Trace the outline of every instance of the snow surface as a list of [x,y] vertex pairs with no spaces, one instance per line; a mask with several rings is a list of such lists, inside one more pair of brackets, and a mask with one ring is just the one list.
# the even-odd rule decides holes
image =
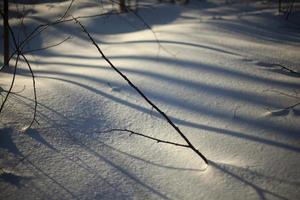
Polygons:
[[[54,44],[71,35],[71,39],[56,47],[27,54],[36,75],[38,100],[37,123],[24,134],[21,130],[28,125],[32,117],[34,104],[31,78],[25,64],[20,63],[15,87],[1,116],[0,152],[1,158],[0,199],[196,199],[300,199],[300,107],[283,109],[298,102],[300,98],[300,78],[276,65],[280,64],[300,72],[300,18],[296,11],[287,22],[277,11],[276,3],[260,2],[225,3],[217,1],[193,1],[187,6],[167,4],[154,4],[149,1],[142,4],[137,13],[153,28],[154,34],[132,13],[85,19],[79,20],[85,25],[109,59],[176,123],[191,141],[210,160],[208,168],[191,150],[159,143],[136,136],[130,136],[126,133],[98,133],[111,128],[126,128],[165,140],[184,143],[181,137],[131,88],[109,67],[77,25],[72,22],[50,27],[31,42],[27,49],[35,49]],[[21,36],[28,33],[38,24],[57,19],[68,5],[68,2],[46,2],[31,7],[24,21],[26,28],[18,26],[19,21],[14,18],[11,23]],[[99,7],[99,1],[79,0],[70,11],[75,16],[98,14],[111,6]],[[1,72],[1,96],[5,95],[11,80],[11,75],[6,72]]]

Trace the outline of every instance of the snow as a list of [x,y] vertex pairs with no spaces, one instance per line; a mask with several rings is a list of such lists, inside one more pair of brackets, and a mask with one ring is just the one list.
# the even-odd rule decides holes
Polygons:
[[[161,116],[156,112],[116,73],[110,68],[77,25],[71,22],[50,27],[32,41],[27,49],[35,49],[54,44],[71,35],[71,39],[58,46],[42,51],[27,54],[36,75],[38,102],[37,123],[25,132],[21,130],[30,123],[34,106],[31,76],[23,61],[19,66],[15,86],[1,115],[0,154],[0,199],[200,199],[298,199],[300,195],[300,139],[299,106],[284,109],[299,102],[300,82],[298,76],[280,68],[277,63],[299,72],[300,28],[299,13],[295,12],[287,22],[277,11],[276,4],[261,2],[224,3],[212,1],[191,1],[189,5],[155,4],[148,0],[137,12],[151,27],[155,34],[146,28],[140,20],[132,13],[80,19],[111,61],[125,74],[158,106],[163,110],[209,160],[209,167],[191,150],[161,143],[121,132],[99,133],[110,128],[126,128],[154,137],[184,144],[183,140]],[[25,18],[26,29],[19,34],[29,33],[36,25],[59,18],[69,2],[51,3],[46,1],[35,5]],[[76,1],[71,11],[74,17],[98,14],[111,6],[100,7],[98,1]],[[2,96],[8,88],[12,77],[6,72],[0,72]],[[13,18],[11,24],[18,31],[18,20]]]

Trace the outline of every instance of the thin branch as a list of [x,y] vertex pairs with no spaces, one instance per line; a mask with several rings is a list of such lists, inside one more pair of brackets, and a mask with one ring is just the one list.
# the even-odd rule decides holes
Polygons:
[[[57,20],[53,22],[38,25],[25,39],[19,44],[19,48],[22,50],[28,42],[29,42],[40,33],[46,30],[46,28],[42,29],[40,28],[57,25],[63,23],[72,22],[75,20],[72,18],[67,18],[69,19],[64,19],[59,21]],[[110,12],[93,15],[86,15],[75,17],[77,19],[81,19],[97,17],[106,16],[104,15],[120,14],[114,11],[112,11]],[[10,56],[8,60],[10,61],[12,58],[17,52],[17,50],[15,50]],[[1,66],[0,71],[1,71],[8,66],[4,64],[4,65]],[[3,16],[2,12],[0,10],[1,15]],[[28,52],[29,51],[25,52],[28,53]]]
[[[19,46],[22,51],[26,44],[27,44],[42,32],[44,31],[52,25],[59,23],[64,20],[64,18],[62,18],[66,16],[68,11],[69,11],[70,7],[69,6],[62,17],[53,22],[44,24],[41,24],[36,27],[20,44]],[[74,0],[72,0],[70,4],[72,4]]]
[[122,132],[127,132],[131,135],[136,135],[150,139],[156,141],[158,143],[162,143],[178,146],[188,148],[190,148],[190,146],[178,143],[168,141],[164,140],[163,140],[149,136],[145,135],[141,133],[136,132],[131,130],[125,129],[109,129],[111,130],[107,130],[99,132],[100,133],[108,133],[117,131]]
[[[24,50],[23,49],[27,43],[28,44],[32,39],[45,30],[50,26],[53,25],[63,22],[65,17],[69,11],[74,1],[75,0],[72,0],[69,5],[65,12],[64,12],[63,16],[58,19],[55,21],[50,23],[42,24],[38,25],[22,42],[20,42],[18,46],[20,50]],[[17,50],[15,50],[13,54],[11,56],[9,60],[17,53]],[[0,11],[3,18],[4,18],[4,14]],[[1,69],[2,70],[5,66],[2,66]],[[71,21],[72,21],[72,19],[68,20]]]
[[33,87],[34,95],[34,103],[35,101],[34,108],[34,113],[32,119],[32,120],[29,125],[28,128],[29,128],[34,124],[32,123],[37,122],[36,118],[37,108],[38,103],[37,100],[37,95],[36,88],[35,77],[31,66],[25,55],[23,53],[21,54],[23,58],[27,64],[28,67],[30,71],[32,78]]
[[163,111],[159,108],[149,99],[145,95],[142,91],[129,80],[128,77],[123,74],[119,69],[114,66],[111,62],[105,55],[92,37],[83,25],[75,18],[73,18],[78,25],[79,23],[79,25],[84,33],[85,33],[96,48],[103,58],[109,65],[112,68],[132,87],[142,98],[158,112],[162,115],[165,119],[176,131],[186,142],[191,149],[199,156],[204,160],[207,165],[208,163],[207,158],[198,150],[197,150],[189,140],[182,132],[172,121]]
[[[28,128],[30,128],[34,122],[38,123],[36,119],[37,105],[38,104],[37,99],[36,89],[35,78],[33,71],[29,62],[26,57],[22,51],[26,44],[32,40],[35,36],[48,28],[49,26],[59,24],[61,23],[74,21],[74,19],[73,18],[69,19],[64,19],[71,7],[74,1],[75,0],[72,0],[70,4],[64,14],[61,18],[51,23],[38,25],[21,43],[17,44],[17,42],[12,29],[9,25],[9,28],[12,35],[14,44],[16,49],[15,50],[11,55],[9,59],[10,61],[14,55],[17,54],[17,58],[14,70],[13,77],[10,87],[6,94],[4,99],[2,102],[0,109],[0,113],[1,113],[8,98],[8,97],[11,93],[15,80],[18,62],[19,62],[19,57],[22,56],[22,57],[25,61],[30,71],[32,78],[34,94],[35,104],[34,108],[34,112],[32,120],[29,125]],[[76,17],[79,19],[83,18],[96,17],[106,15],[109,13],[102,13],[102,14],[86,16],[82,16]],[[1,66],[0,71],[1,71],[8,65],[5,65]],[[54,45],[50,47],[56,46],[60,44],[65,41],[62,41],[61,43]],[[4,15],[0,10],[0,13],[3,17]],[[37,49],[33,51],[40,50],[44,50],[42,49]],[[49,47],[51,46],[47,47],[45,48],[51,48]],[[113,14],[113,12],[110,13]]]
[[[20,55],[25,61],[30,71],[32,78],[33,87],[34,95],[35,104],[34,108],[34,112],[32,120],[29,125],[28,128],[30,128],[36,120],[37,104],[37,97],[36,90],[35,77],[33,71],[29,62],[24,54],[20,49],[19,44],[18,46],[17,41],[13,31],[8,22],[8,27],[13,40],[13,42],[17,51],[18,54],[18,58]],[[16,66],[15,68],[14,77],[15,77],[16,70]]]
[[74,2],[74,0],[71,0],[71,1],[68,7],[64,13],[61,18],[58,19],[58,21],[60,21],[64,19],[68,13],[72,6]]

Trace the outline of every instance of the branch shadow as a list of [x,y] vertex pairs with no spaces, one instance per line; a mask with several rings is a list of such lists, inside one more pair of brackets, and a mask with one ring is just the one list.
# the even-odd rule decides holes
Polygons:
[[[90,146],[85,144],[79,139],[75,137],[76,133],[72,133],[67,127],[62,127],[60,123],[52,120],[47,115],[42,112],[41,113],[38,109],[38,113],[41,119],[45,120],[53,125],[62,135],[60,135],[64,137],[68,136],[74,144],[79,146],[81,150],[86,151],[91,155],[96,157],[110,166],[115,170],[119,172],[127,178],[133,181],[150,192],[156,195],[161,199],[171,199],[164,194],[159,191],[155,189],[150,185],[144,182],[137,177],[134,173],[129,171],[113,161],[109,158],[99,153]],[[34,129],[28,129],[25,134],[36,142],[54,151],[54,153],[62,156],[64,159],[58,162],[64,162],[69,161],[73,163],[80,168],[85,170],[102,181],[115,191],[109,194],[101,193],[97,192],[97,197],[101,197],[111,199],[120,198],[125,199],[132,198],[125,193],[120,189],[118,188],[119,186],[114,183],[109,183],[111,182],[106,175],[100,173],[95,169],[91,167],[86,163],[85,159],[82,159],[78,156],[71,157],[67,155],[62,151],[56,148],[51,144],[42,136],[38,130]],[[26,158],[21,161],[24,163],[28,163],[35,170],[43,175],[57,185],[64,191],[75,199],[80,199],[80,197],[76,195],[76,193],[69,189],[67,185],[64,185],[59,181],[54,178],[57,175],[55,174],[50,175],[43,170],[39,165],[32,161]],[[161,167],[177,170],[177,168],[170,166],[162,166]],[[65,119],[68,123],[73,124],[71,120]],[[77,129],[75,128],[81,124],[75,124],[73,128]],[[53,111],[53,108],[49,111],[57,113],[57,111]],[[22,95],[18,95],[18,98],[22,98]],[[39,103],[39,106],[45,106],[43,104]],[[49,156],[53,155],[49,151]],[[58,117],[62,118],[61,113]],[[110,195],[116,195],[115,198]],[[28,104],[25,106],[33,106]],[[144,162],[148,163],[145,159]],[[135,159],[139,159],[136,156]],[[104,147],[108,148],[109,146]]]
[[258,184],[253,181],[255,178],[265,180],[270,180],[279,182],[283,182],[287,184],[292,185],[295,187],[299,187],[300,183],[298,182],[292,182],[288,180],[278,179],[280,178],[266,176],[264,175],[242,167],[238,167],[234,165],[227,164],[214,162],[215,161],[209,161],[210,166],[220,171],[225,174],[229,175],[243,184],[252,188],[257,194],[260,200],[265,200],[270,199],[266,197],[266,195],[270,195],[274,198],[276,198],[284,200],[289,200],[288,198],[279,194],[274,191],[267,189],[264,188]]
[[21,157],[23,156],[21,152],[20,152],[18,148],[13,141],[12,135],[13,129],[11,128],[1,128],[0,131],[0,149],[5,150],[9,153],[13,153],[12,154],[17,157]]
[[[171,119],[177,124],[202,130],[208,131],[211,133],[225,135],[241,139],[246,139],[253,142],[256,142],[265,144],[280,148],[291,151],[300,152],[300,148],[299,147],[283,143],[282,142],[269,139],[248,134],[227,129],[214,127],[177,118],[172,116]],[[39,78],[43,78],[61,81],[76,85],[86,89],[107,98],[126,106],[128,106],[136,110],[146,113],[150,114],[155,117],[162,119],[162,118],[159,114],[155,112],[153,113],[151,109],[146,108],[140,105],[129,102],[113,95],[78,82],[62,78],[58,78],[45,76],[40,75]],[[269,129],[273,131],[277,131],[281,133],[283,129],[282,127],[275,127],[277,126],[272,127],[268,124]],[[249,124],[250,120],[239,117],[236,121],[236,123],[243,122]],[[257,125],[262,127],[265,126],[262,122],[258,123],[252,120],[253,125]],[[297,138],[297,130],[292,131],[288,129],[293,136]],[[213,111],[209,110],[204,113],[208,113],[212,114]],[[203,114],[203,109],[198,112]],[[96,80],[101,82],[101,78]],[[226,115],[222,115],[225,119]],[[153,96],[159,96],[157,94]],[[192,108],[195,110],[195,107]],[[48,74],[48,72],[45,73]],[[102,82],[105,83],[105,81]]]

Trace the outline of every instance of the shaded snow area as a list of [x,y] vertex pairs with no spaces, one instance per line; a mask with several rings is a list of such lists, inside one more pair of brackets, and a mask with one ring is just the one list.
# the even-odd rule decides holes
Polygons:
[[[57,24],[36,35],[24,49],[35,73],[38,105],[37,110],[37,122],[25,132],[21,130],[29,124],[33,116],[34,102],[31,75],[23,60],[19,63],[14,87],[0,116],[0,199],[139,199],[206,200],[222,199],[235,200],[274,199],[295,200],[300,198],[300,105],[292,106],[300,102],[300,47],[300,16],[297,10],[286,21],[282,13],[278,13],[277,3],[246,1],[224,3],[224,1],[192,1],[187,5],[142,1],[137,13],[110,14],[96,17],[79,19],[99,45],[107,57],[160,108],[165,112],[190,140],[209,160],[208,166],[190,149],[159,143],[149,139],[123,132],[100,133],[105,130],[116,128],[128,129],[164,140],[186,144],[176,131],[123,80],[104,60],[77,24],[70,22]],[[10,9],[24,8],[28,10],[21,26],[16,14],[12,13],[11,24],[20,41],[38,25],[57,20],[69,5],[69,1],[44,1],[38,4],[12,4]],[[66,18],[101,14],[113,8],[110,4],[89,0],[77,0],[71,8]],[[2,102],[12,80],[12,70],[0,72]],[[30,51],[58,43],[68,37],[72,37],[58,46],[40,51]],[[15,56],[11,61],[12,69],[15,61]],[[148,29],[144,22],[150,26],[152,31]],[[293,73],[281,67],[288,67]]]

